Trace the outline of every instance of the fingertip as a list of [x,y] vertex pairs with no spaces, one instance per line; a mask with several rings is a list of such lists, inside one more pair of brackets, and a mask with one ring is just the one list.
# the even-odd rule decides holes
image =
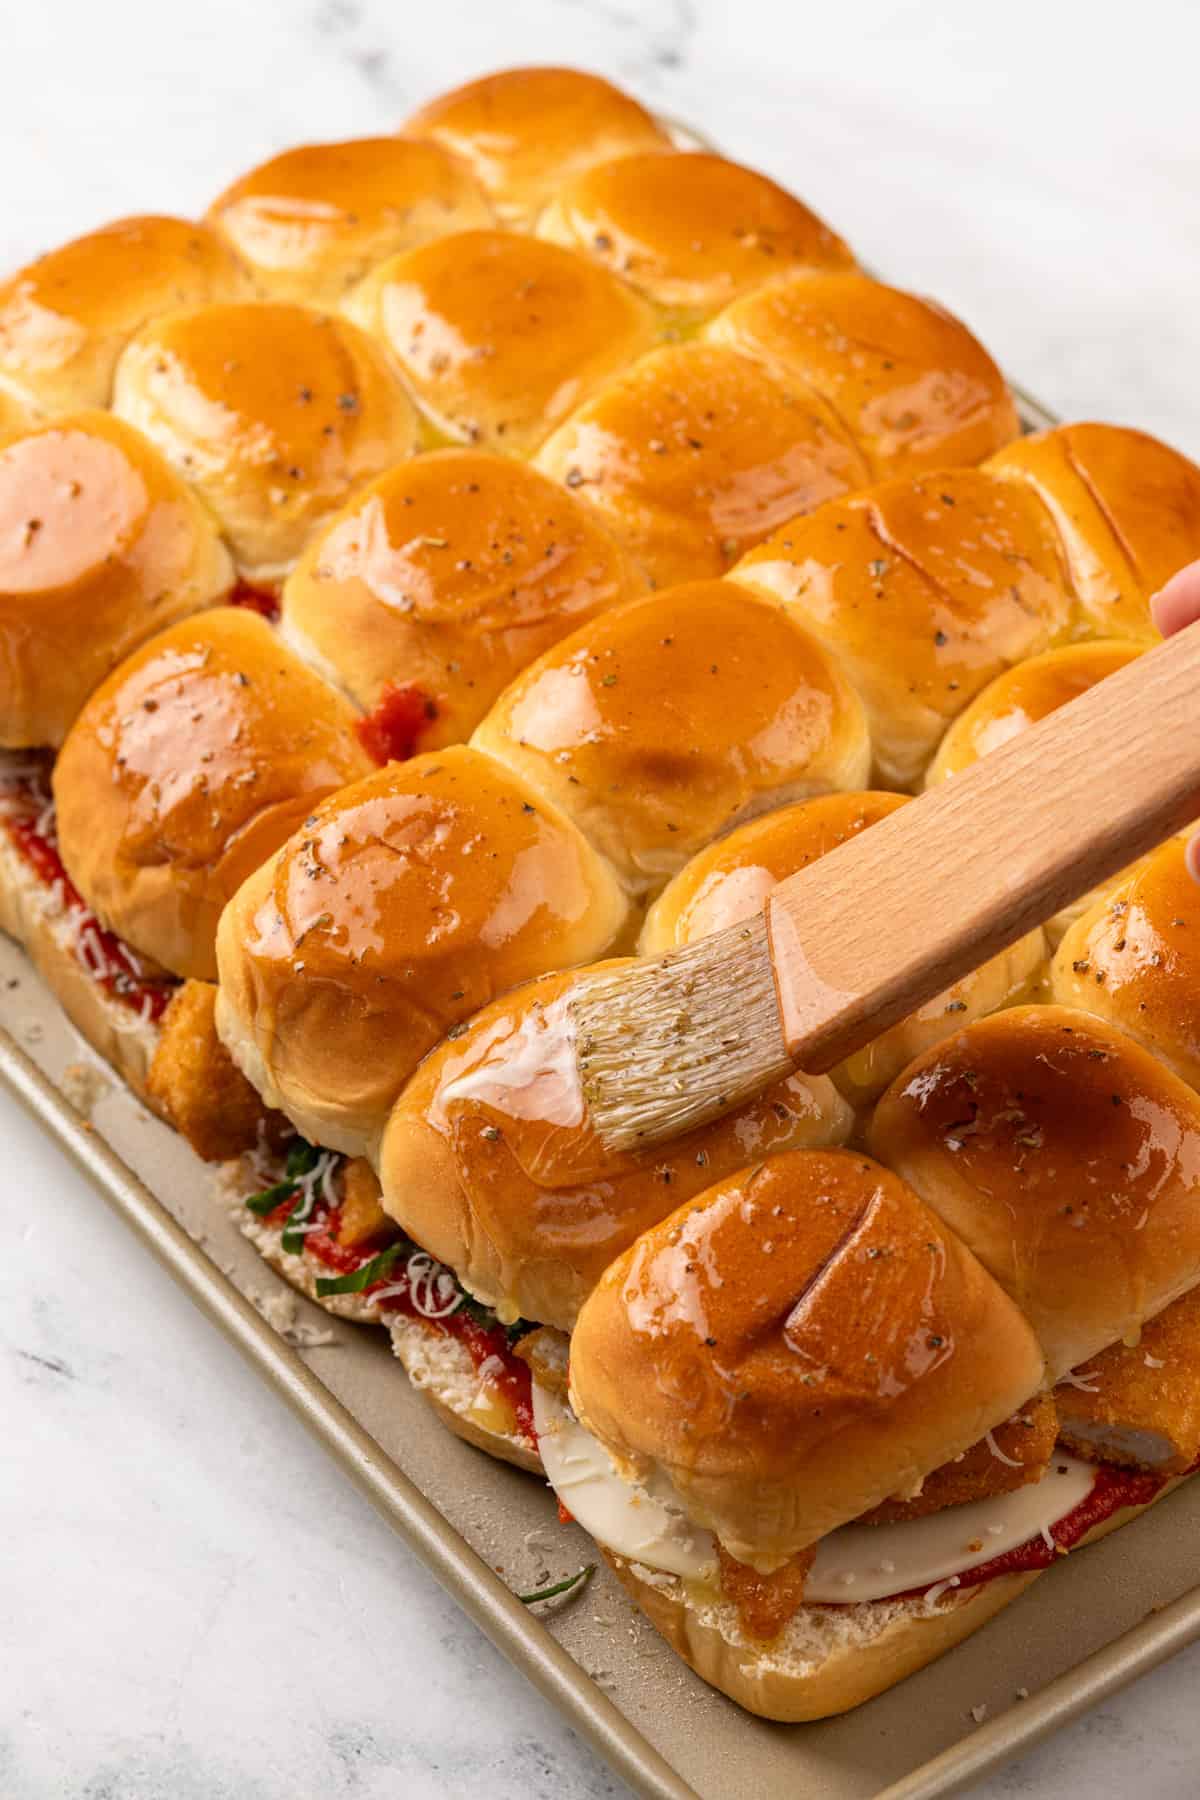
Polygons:
[[1151,619],[1163,637],[1168,637],[1200,618],[1200,562],[1194,562],[1176,573],[1150,601]]
[[1192,837],[1188,843],[1185,855],[1186,865],[1190,874],[1196,881],[1200,882],[1200,835]]

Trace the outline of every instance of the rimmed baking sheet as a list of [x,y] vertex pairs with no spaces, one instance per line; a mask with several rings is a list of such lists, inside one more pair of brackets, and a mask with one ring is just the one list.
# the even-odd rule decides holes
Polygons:
[[[560,1710],[637,1794],[656,1800],[726,1800],[751,1792],[761,1800],[930,1800],[959,1790],[1200,1636],[1200,1482],[1188,1483],[1141,1520],[1052,1570],[992,1623],[922,1673],[840,1720],[789,1728],[754,1719],[698,1681],[644,1620],[603,1565],[582,1595],[531,1613],[512,1596],[597,1559],[593,1542],[575,1526],[562,1526],[546,1485],[462,1445],[437,1423],[389,1353],[384,1333],[342,1324],[296,1296],[289,1343],[259,1309],[293,1311],[288,1290],[243,1239],[214,1193],[212,1175],[176,1136],[148,1114],[83,1044],[18,948],[0,935],[0,1077],[74,1159],[193,1299],[287,1402],[486,1634]],[[1053,425],[1053,415],[1015,387],[1026,430]]]
[[[788,1728],[752,1719],[696,1679],[641,1618],[603,1567],[583,1596],[535,1618],[511,1596],[595,1559],[594,1545],[576,1526],[561,1527],[547,1487],[464,1446],[435,1421],[387,1351],[384,1333],[343,1325],[296,1297],[294,1337],[319,1339],[307,1347],[286,1342],[257,1310],[290,1294],[239,1235],[206,1170],[176,1136],[145,1112],[82,1044],[18,948],[0,937],[0,1078],[28,1106],[192,1297],[284,1398],[471,1616],[639,1794],[661,1800],[819,1795],[825,1800],[924,1800],[954,1792],[1199,1635],[1200,1483],[1187,1484],[1133,1526],[1063,1562],[990,1625],[932,1667],[844,1719]],[[64,1095],[88,1096],[85,1119]]]

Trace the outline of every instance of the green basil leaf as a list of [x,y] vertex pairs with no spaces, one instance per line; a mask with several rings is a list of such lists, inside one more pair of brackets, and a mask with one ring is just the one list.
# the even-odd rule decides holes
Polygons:
[[377,1281],[390,1274],[395,1263],[406,1247],[403,1241],[391,1245],[370,1259],[356,1270],[338,1277],[316,1277],[315,1290],[318,1297],[325,1297],[330,1295],[360,1293]]
[[290,1180],[283,1180],[247,1198],[244,1204],[253,1213],[260,1217],[268,1215],[295,1192],[295,1183]]
[[593,1564],[584,1567],[575,1574],[556,1584],[516,1597],[523,1605],[531,1605],[581,1587],[587,1583],[595,1572],[597,1565]]
[[287,1155],[285,1168],[288,1177],[294,1179],[310,1172],[317,1164],[320,1154],[319,1149],[302,1138],[297,1138],[292,1142]]

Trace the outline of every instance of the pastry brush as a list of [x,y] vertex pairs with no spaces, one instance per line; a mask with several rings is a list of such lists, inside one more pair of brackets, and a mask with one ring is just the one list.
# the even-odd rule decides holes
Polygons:
[[607,1147],[627,1150],[668,1140],[731,1109],[794,1069],[825,1072],[989,958],[1200,815],[1200,623],[1142,656],[961,773],[774,887],[761,915],[662,956],[581,975],[570,998],[576,1066],[592,1126]]

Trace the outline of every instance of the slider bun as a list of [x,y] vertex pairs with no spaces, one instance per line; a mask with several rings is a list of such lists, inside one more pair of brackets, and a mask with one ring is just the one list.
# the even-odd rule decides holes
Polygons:
[[1103,640],[1070,644],[1042,653],[1005,670],[984,688],[950,726],[926,774],[925,785],[929,788],[960,772],[1128,664],[1145,649],[1145,645],[1130,641]]
[[839,421],[816,395],[719,343],[694,342],[656,349],[611,381],[544,444],[536,464],[597,507],[658,586],[725,572],[734,560],[782,523],[870,480],[867,464]]
[[479,1374],[466,1347],[452,1335],[432,1330],[419,1321],[393,1312],[387,1316],[393,1351],[414,1386],[445,1427],[461,1440],[496,1459],[535,1474],[544,1475],[540,1454],[516,1428],[511,1410]]
[[379,347],[347,321],[285,304],[225,304],[173,312],[147,326],[128,345],[117,368],[114,393],[115,412],[143,430],[209,503],[247,578],[270,581],[284,575],[310,536],[344,501],[351,489],[418,448],[416,413]]
[[931,1663],[992,1619],[1045,1571],[998,1576],[979,1585],[946,1592],[931,1605],[923,1596],[837,1606],[802,1606],[776,1638],[767,1643],[744,1634],[734,1604],[720,1596],[710,1597],[676,1577],[624,1559],[601,1546],[601,1553],[621,1583],[666,1641],[701,1678],[754,1715],[785,1723],[809,1722],[848,1712]]
[[207,222],[224,234],[253,273],[259,287],[274,298],[331,307],[377,262],[439,236],[491,223],[491,208],[468,168],[440,145],[391,136],[298,146],[265,161],[229,186],[208,209]]
[[628,906],[612,872],[557,809],[500,764],[468,748],[454,747],[382,769],[331,797],[271,860],[250,876],[221,917],[217,1029],[239,1065],[269,1104],[285,1112],[305,1137],[355,1156],[372,1151],[393,1102],[418,1061],[452,1028],[503,991],[547,968],[585,962],[605,953],[626,927]]
[[446,93],[415,112],[404,127],[405,135],[434,139],[464,159],[490,195],[500,216],[511,223],[529,224],[553,192],[578,171],[633,151],[669,147],[670,137],[634,99],[600,77],[568,68],[533,67],[512,69],[485,76]]
[[[655,901],[646,918],[638,948],[646,956],[665,952],[757,915],[776,883],[804,868],[906,803],[905,796],[887,793],[837,793],[784,807],[737,829],[696,855]],[[1045,955],[1043,933],[1037,928],[917,1010],[831,1071],[833,1081],[853,1104],[862,1105],[874,1098],[915,1055],[976,1018],[1013,1002],[1040,969]]]
[[1146,433],[1122,427],[1084,422],[1021,438],[988,463],[1000,478],[1020,483],[1036,494],[1049,510],[1061,537],[1084,624],[1093,632],[1154,643],[1159,637],[1149,613],[1149,598],[1181,567],[1200,556],[1200,466]]
[[717,310],[746,289],[791,266],[813,269],[852,269],[853,257],[844,242],[799,200],[765,176],[711,153],[655,151],[626,156],[587,168],[561,189],[538,222],[538,234],[595,259],[632,284],[658,305],[701,314]]
[[591,616],[636,593],[641,585],[617,544],[581,502],[525,465],[480,451],[444,450],[421,456],[386,473],[355,497],[308,547],[283,590],[281,629],[287,640],[369,711],[395,687],[410,689],[434,710],[419,732],[422,749],[465,740],[509,681],[532,660]]
[[1134,1339],[1142,1323],[1200,1280],[1200,1098],[1129,1037],[1083,1012],[1053,1005],[1015,1008],[975,1023],[910,1064],[878,1103],[869,1134],[872,1151],[901,1174],[974,1252],[1026,1314],[1043,1345],[1051,1383],[1119,1338]]
[[1134,1036],[1194,1088],[1200,1088],[1200,889],[1187,868],[1185,842],[1177,837],[1157,849],[1108,889],[1065,935],[1052,965],[1052,991],[1056,1001],[1086,1010]]
[[[0,803],[0,930],[22,946],[35,970],[86,1043],[116,1071],[145,1105],[160,1110],[146,1086],[159,1039],[159,1027],[104,988],[80,958],[71,904],[59,886],[46,883],[23,858],[4,826],[4,807]],[[20,1018],[20,990],[7,996],[8,1020]]]
[[270,855],[324,795],[363,774],[373,766],[355,734],[356,712],[345,700],[289,652],[262,618],[241,608],[219,608],[169,628],[126,659],[88,700],[68,735],[54,769],[60,851],[72,880],[103,923],[143,954],[180,976],[211,980],[216,974],[214,939],[219,912],[248,874]]
[[[677,1577],[623,1559],[601,1547],[605,1560],[652,1623],[698,1675],[753,1714],[786,1723],[811,1721],[847,1712],[923,1668],[992,1619],[1046,1571],[996,1576],[980,1584],[931,1594],[836,1606],[803,1605],[774,1640],[766,1642],[746,1636],[740,1625],[736,1606],[721,1596],[712,1597]],[[1122,1507],[1078,1539],[1076,1551],[1135,1519],[1179,1484],[1170,1479],[1150,1503]]]
[[[1123,640],[1101,640],[1067,645],[1021,662],[996,677],[952,723],[925,775],[925,787],[932,787],[958,773],[1127,664],[1146,646]],[[1071,924],[1110,884],[1103,884],[1093,894],[1067,904],[1045,925],[1045,934],[1052,948]]]
[[629,602],[600,616],[552,648],[515,679],[477,730],[473,742],[514,768],[573,817],[634,891],[650,891],[676,872],[693,853],[731,825],[801,795],[864,784],[870,756],[865,721],[858,697],[817,642],[780,607],[728,582],[695,582]]
[[736,565],[735,578],[784,602],[836,655],[868,705],[878,774],[888,787],[916,785],[947,726],[987,683],[1007,667],[1049,647],[1068,627],[1071,601],[1060,565],[1056,533],[1035,497],[980,471],[961,469],[887,483],[785,526]]
[[600,385],[654,343],[657,334],[652,311],[631,289],[594,263],[554,244],[499,230],[476,230],[438,239],[385,262],[368,276],[346,305],[351,318],[384,341],[436,429],[449,440],[530,455],[553,428]]
[[1043,1360],[1027,1321],[969,1252],[895,1175],[858,1153],[800,1149],[728,1176],[649,1230],[610,1266],[580,1312],[571,1342],[571,1404],[580,1420],[633,1476],[667,1475],[692,1521],[710,1528],[733,1557],[767,1570],[893,1495],[909,1496],[932,1469],[956,1457],[1042,1386]]
[[111,414],[86,410],[0,443],[0,746],[58,745],[89,694],[127,652],[155,631],[212,602],[233,583],[232,563],[202,505],[144,438]]
[[804,382],[830,404],[865,456],[872,480],[978,462],[1017,436],[1019,424],[1012,397],[994,361],[963,324],[939,306],[856,273],[791,274],[748,294],[731,306],[709,327],[709,337],[769,364],[789,380]]
[[26,398],[33,411],[48,414],[70,408],[107,406],[111,397],[114,366],[125,343],[146,321],[171,308],[239,298],[249,292],[249,278],[224,240],[205,225],[161,215],[121,219],[64,245],[25,267],[0,286],[0,379]]
[[712,1182],[756,1157],[798,1147],[844,1142],[853,1120],[849,1109],[826,1078],[793,1075],[726,1117],[652,1151],[610,1153],[599,1142],[586,1115],[572,1058],[573,1030],[566,1009],[574,977],[558,972],[541,978],[492,1004],[422,1062],[393,1109],[381,1142],[378,1164],[385,1208],[418,1243],[455,1271],[471,1291],[508,1317],[523,1317],[570,1330],[579,1308],[609,1263],[644,1230]]

